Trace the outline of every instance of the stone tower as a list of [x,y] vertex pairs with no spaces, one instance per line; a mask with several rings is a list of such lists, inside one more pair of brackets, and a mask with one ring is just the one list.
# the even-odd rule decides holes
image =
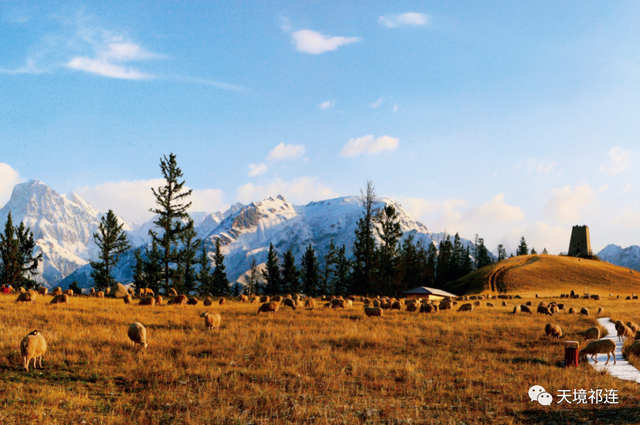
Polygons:
[[582,226],[573,226],[570,241],[568,252],[568,256],[581,256],[592,255],[589,230],[588,226],[584,225]]

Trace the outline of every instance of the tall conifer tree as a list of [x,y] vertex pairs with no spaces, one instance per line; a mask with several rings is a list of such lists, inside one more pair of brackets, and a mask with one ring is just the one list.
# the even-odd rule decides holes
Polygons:
[[93,270],[91,274],[94,280],[96,289],[99,291],[111,286],[114,282],[112,275],[112,271],[117,263],[119,256],[131,247],[127,240],[127,236],[123,229],[124,223],[119,224],[116,216],[112,210],[108,210],[107,214],[102,217],[98,228],[98,232],[93,234],[93,239],[99,249],[99,261],[90,261]]

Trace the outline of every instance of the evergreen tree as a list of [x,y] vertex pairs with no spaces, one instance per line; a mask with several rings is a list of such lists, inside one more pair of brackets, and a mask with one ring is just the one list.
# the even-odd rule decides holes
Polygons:
[[260,281],[259,283],[260,275],[256,259],[252,256],[250,266],[250,271],[248,280],[248,284],[245,288],[245,295],[251,296],[260,293]]
[[469,245],[468,247],[467,245],[464,255],[462,263],[462,276],[465,276],[470,273],[473,272],[474,268],[472,267],[474,266],[470,253]]
[[19,226],[14,227],[11,212],[9,212],[5,226],[4,234],[0,234],[0,282],[15,288],[22,286],[26,289],[33,289],[38,285],[33,278],[38,274],[37,270],[39,263],[42,259],[43,254],[32,255],[36,245],[32,231],[21,222]]
[[403,275],[396,292],[401,292],[405,290],[410,289],[423,284],[424,265],[421,256],[420,246],[414,243],[414,235],[409,235],[402,243],[400,254],[400,269],[399,274]]
[[516,251],[516,256],[527,255],[528,255],[528,247],[525,239],[523,235],[520,241],[520,243]]
[[322,295],[328,295],[334,293],[335,295],[335,273],[336,261],[337,249],[332,238],[327,252],[324,257],[324,271],[322,275],[322,287],[320,291]]
[[437,281],[437,271],[438,251],[436,246],[433,241],[429,246],[426,253],[426,273],[425,271],[426,278],[425,282],[426,286],[431,287],[435,286]]
[[[149,233],[162,252],[162,285],[166,293],[171,285],[172,280],[176,277],[176,270],[171,266],[179,261],[180,253],[177,246],[178,242],[185,232],[193,228],[193,223],[186,210],[191,206],[191,202],[185,203],[187,198],[192,194],[192,190],[183,191],[185,181],[180,181],[184,175],[177,165],[175,154],[171,153],[169,157],[163,156],[160,161],[161,172],[166,182],[164,186],[151,190],[156,199],[157,207],[149,210],[158,215],[158,219],[153,222],[160,229],[160,233],[150,228]],[[188,220],[186,224],[182,220]]]
[[296,294],[300,292],[300,273],[297,268],[295,264],[295,259],[292,250],[288,249],[285,253],[283,257],[282,272],[282,287],[283,293],[292,294]]
[[542,254],[547,255],[548,255],[548,252],[546,248],[547,247],[543,248]]
[[464,258],[466,251],[464,247],[462,246],[461,239],[457,232],[454,237],[454,238],[448,270],[449,281],[453,281],[458,279],[464,275],[463,266]]
[[334,285],[335,294],[339,295],[346,296],[351,285],[350,279],[351,273],[351,261],[346,256],[346,248],[344,244],[342,247],[337,250],[336,261],[335,259],[336,267]]
[[145,271],[145,266],[144,261],[142,257],[140,249],[136,249],[134,253],[135,263],[132,267],[133,273],[133,286],[136,292],[140,289],[145,288],[147,284],[146,280]]
[[479,269],[493,263],[488,251],[488,250],[484,244],[484,238],[478,238],[478,243],[477,252],[478,258],[475,260]]
[[279,258],[277,253],[273,244],[271,242],[268,254],[265,268],[262,273],[265,282],[264,287],[264,292],[269,295],[281,294],[281,282]]
[[320,281],[320,273],[318,261],[313,246],[309,244],[302,258],[301,268],[302,288],[303,293],[307,296],[312,297],[317,295]]
[[535,248],[532,247],[531,251],[529,252],[533,255],[538,253],[536,251]]
[[200,256],[198,256],[196,261],[199,266],[199,270],[196,275],[196,279],[199,283],[198,288],[198,292],[201,296],[213,293],[212,276],[212,269],[211,260],[206,249],[206,245],[202,244],[202,250]]
[[212,287],[214,296],[225,296],[230,294],[229,282],[226,274],[224,262],[224,255],[222,254],[221,247],[220,238],[216,238],[215,252],[214,257],[215,268],[212,277]]
[[503,260],[507,258],[507,255],[506,250],[502,244],[499,244],[497,248],[498,256],[497,260],[498,262]]
[[163,264],[164,254],[160,251],[156,241],[152,241],[151,246],[151,250],[146,246],[145,251],[147,260],[143,262],[143,268],[144,284],[143,288],[147,287],[151,289],[156,293],[159,293],[160,285],[163,275]]
[[453,245],[451,242],[450,236],[445,233],[445,236],[441,242],[439,246],[436,267],[436,286],[440,288],[444,287],[445,283],[449,282],[451,280],[449,274],[449,264],[451,256],[453,249]]
[[175,282],[174,288],[179,293],[188,294],[196,290],[197,283],[197,275],[195,267],[197,261],[197,255],[198,247],[201,243],[201,240],[197,238],[197,233],[194,228],[191,218],[189,218],[190,224],[183,233],[180,238],[182,244],[181,245],[177,259],[177,272],[174,280]]
[[234,297],[238,297],[241,294],[242,290],[242,286],[239,282],[235,282],[232,286],[231,284],[230,294]]
[[74,295],[80,295],[82,292],[81,288],[79,286],[77,281],[75,280],[69,285],[69,289],[73,291]]
[[371,181],[367,181],[365,192],[361,191],[360,201],[363,208],[362,216],[357,220],[353,250],[353,264],[351,282],[352,284],[351,293],[358,294],[365,294],[370,293],[373,289],[373,277],[375,257],[375,251],[374,224],[373,220],[377,211],[374,207],[376,194],[374,186]]
[[397,262],[398,252],[398,245],[403,233],[401,230],[398,213],[393,205],[386,205],[374,216],[374,221],[377,226],[375,228],[381,242],[378,251],[378,268],[375,274],[378,293],[390,294],[396,292],[399,281],[399,273]]
[[102,216],[101,221],[98,228],[98,232],[93,234],[93,239],[99,249],[98,262],[90,261],[93,270],[91,274],[95,283],[95,287],[97,291],[104,291],[115,282],[111,274],[121,254],[131,247],[127,240],[127,236],[123,229],[124,223],[119,224],[116,216],[112,210],[108,210],[106,216]]

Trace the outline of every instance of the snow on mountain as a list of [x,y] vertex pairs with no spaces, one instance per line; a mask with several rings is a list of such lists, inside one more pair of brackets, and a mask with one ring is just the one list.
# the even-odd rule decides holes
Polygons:
[[624,248],[613,244],[609,244],[596,255],[603,260],[615,265],[621,266],[640,271],[640,246],[635,245]]

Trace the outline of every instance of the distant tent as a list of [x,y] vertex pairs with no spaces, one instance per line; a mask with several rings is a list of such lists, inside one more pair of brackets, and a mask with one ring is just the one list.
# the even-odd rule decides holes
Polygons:
[[454,298],[458,296],[457,295],[438,289],[421,286],[407,291],[403,292],[403,297],[408,298],[417,298],[433,300],[440,300],[446,297],[450,297]]

